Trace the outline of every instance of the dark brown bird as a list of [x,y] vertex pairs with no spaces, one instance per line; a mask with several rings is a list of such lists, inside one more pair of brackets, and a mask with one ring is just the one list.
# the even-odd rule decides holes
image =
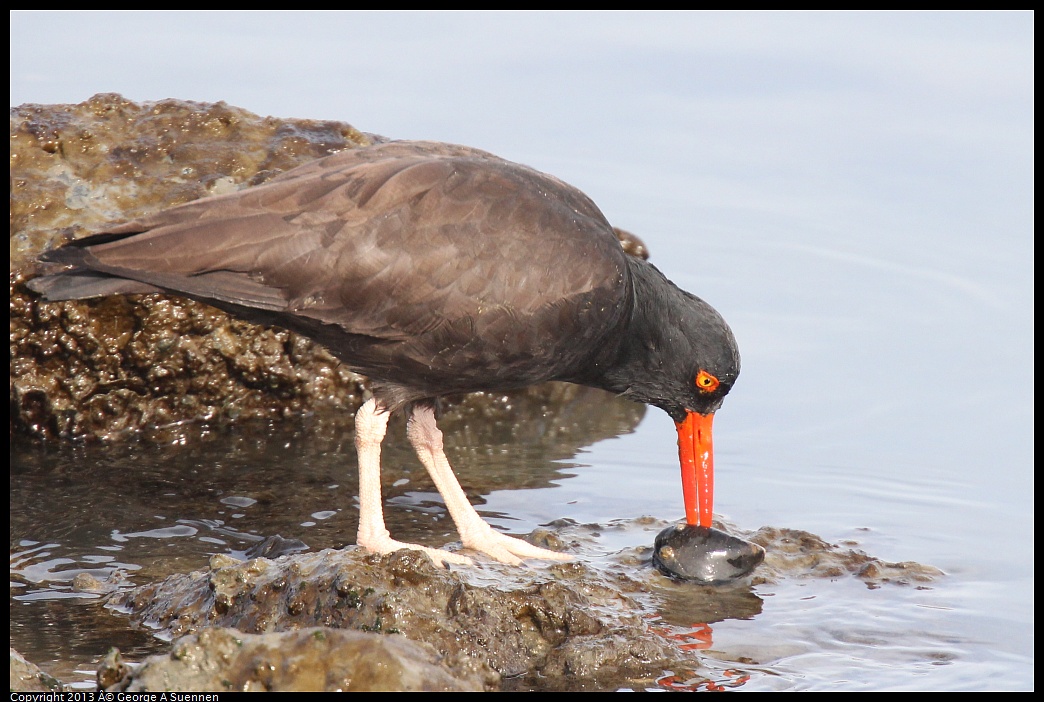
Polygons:
[[[202,301],[254,322],[290,329],[320,342],[347,365],[372,379],[372,396],[356,414],[360,483],[359,545],[378,554],[413,546],[392,540],[384,524],[380,482],[380,450],[390,412],[404,408],[408,415],[407,436],[444,498],[465,546],[512,564],[523,558],[568,558],[494,531],[472,508],[447,462],[435,417],[435,401],[443,395],[476,391],[503,391],[555,379],[595,387],[664,409],[677,423],[687,521],[710,526],[713,489],[711,419],[738,377],[740,361],[734,336],[723,318],[704,301],[678,288],[651,264],[625,254],[605,217],[585,194],[555,178],[473,148],[432,142],[392,142],[330,155],[282,174],[261,186],[176,206],[48,252],[42,259],[71,267],[33,280],[28,285],[50,301],[118,294],[164,292]],[[437,562],[468,562],[461,554],[423,548]]]

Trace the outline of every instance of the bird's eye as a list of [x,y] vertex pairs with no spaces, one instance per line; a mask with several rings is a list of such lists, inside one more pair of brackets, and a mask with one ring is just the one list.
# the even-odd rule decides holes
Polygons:
[[708,393],[715,391],[721,382],[716,377],[704,370],[700,370],[695,379],[695,385],[700,391]]

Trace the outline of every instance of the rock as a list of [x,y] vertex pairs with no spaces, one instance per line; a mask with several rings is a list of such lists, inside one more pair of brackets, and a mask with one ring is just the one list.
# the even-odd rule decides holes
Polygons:
[[324,628],[309,628],[288,632],[253,635],[226,628],[214,628],[175,641],[169,654],[149,658],[133,671],[110,657],[99,672],[99,680],[109,683],[101,688],[108,691],[143,692],[311,691],[348,692],[425,691],[459,692],[488,690],[496,676],[483,678],[471,672],[449,670],[441,665],[441,658],[431,647],[399,636]]
[[10,648],[10,692],[60,692],[65,690],[64,686],[57,680],[43,671],[36,665],[28,661],[15,649]]
[[[438,568],[421,552],[405,550],[379,557],[350,548],[233,563],[212,560],[212,567],[112,595],[108,605],[127,613],[140,624],[175,637],[198,634],[212,627],[231,627],[250,634],[322,626],[399,635],[432,646],[455,679],[517,678],[514,684],[539,683],[544,690],[558,685],[575,687],[581,670],[585,684],[595,684],[603,675],[654,675],[679,653],[667,640],[649,636],[643,618],[644,608],[582,563],[557,564],[542,572],[487,563],[492,572]],[[472,577],[499,579],[495,585],[474,584]]]
[[288,332],[248,325],[203,304],[153,294],[44,305],[21,284],[38,269],[34,258],[45,249],[155,209],[258,183],[311,159],[378,140],[342,122],[264,118],[223,103],[209,104],[175,100],[136,104],[114,94],[102,94],[76,105],[24,105],[11,109],[11,388],[12,428],[44,437],[115,439],[145,430],[160,431],[186,421],[226,421],[250,417],[277,417],[332,406],[354,409],[359,400],[361,380],[313,342]]

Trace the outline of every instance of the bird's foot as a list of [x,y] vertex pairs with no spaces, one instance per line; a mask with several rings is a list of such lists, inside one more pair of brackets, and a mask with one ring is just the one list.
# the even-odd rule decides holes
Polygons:
[[[472,533],[462,536],[462,542],[465,548],[482,553],[499,562],[511,565],[518,565],[525,559],[533,558],[560,561],[571,561],[573,556],[536,546],[520,539],[497,532],[483,522],[481,528]],[[470,557],[457,553],[394,540],[385,532],[376,536],[364,536],[360,534],[357,540],[357,544],[369,552],[384,555],[402,549],[418,550],[427,554],[437,566],[445,566],[449,564],[466,565],[473,565],[474,561]]]
[[381,555],[385,555],[403,549],[417,550],[426,553],[436,566],[445,567],[450,563],[460,565],[472,565],[473,561],[470,557],[440,549],[427,547],[395,540],[386,535],[382,537],[371,539],[359,539],[357,543],[367,551]]
[[506,535],[493,530],[488,524],[483,523],[484,529],[478,529],[474,534],[462,534],[462,542],[465,547],[485,554],[497,561],[512,565],[518,565],[524,559],[535,558],[560,561],[569,561],[573,559],[570,555],[542,548],[531,544],[518,538]]

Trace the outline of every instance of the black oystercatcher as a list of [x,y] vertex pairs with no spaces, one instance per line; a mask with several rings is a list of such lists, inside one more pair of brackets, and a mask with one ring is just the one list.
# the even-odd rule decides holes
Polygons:
[[430,142],[391,142],[327,156],[282,174],[261,186],[177,206],[50,251],[42,259],[72,267],[31,281],[29,286],[50,301],[132,293],[165,292],[202,301],[254,322],[288,328],[322,343],[348,366],[371,378],[373,395],[356,413],[360,485],[359,545],[376,553],[420,547],[437,562],[469,562],[463,555],[393,541],[384,525],[380,482],[380,450],[390,411],[406,410],[408,438],[443,496],[465,546],[511,564],[523,558],[569,558],[494,531],[472,508],[447,462],[435,417],[435,399],[450,393],[508,390],[555,379],[597,387],[664,409],[677,423],[687,522],[709,527],[713,505],[711,419],[736,380],[740,363],[735,338],[723,318],[706,302],[676,287],[651,264],[625,254],[604,216],[585,194],[553,177],[473,148]]

